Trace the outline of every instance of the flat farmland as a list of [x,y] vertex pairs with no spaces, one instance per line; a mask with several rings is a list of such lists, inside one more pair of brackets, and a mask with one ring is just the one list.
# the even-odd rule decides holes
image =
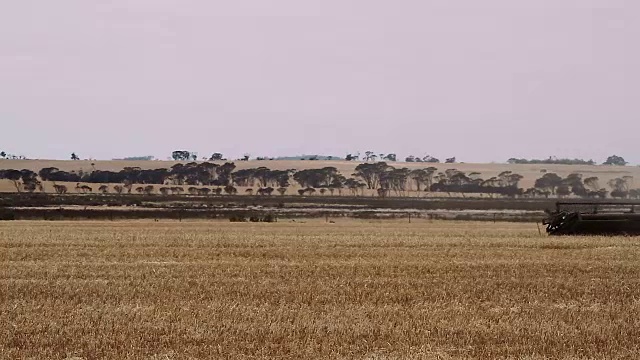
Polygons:
[[412,222],[344,220],[331,225],[320,221],[265,223],[191,222],[69,222],[20,221],[0,223],[0,275],[2,299],[0,310],[0,359],[110,358],[115,359],[273,359],[329,358],[342,359],[637,359],[640,353],[640,238],[549,238],[540,236],[534,224],[418,221]]

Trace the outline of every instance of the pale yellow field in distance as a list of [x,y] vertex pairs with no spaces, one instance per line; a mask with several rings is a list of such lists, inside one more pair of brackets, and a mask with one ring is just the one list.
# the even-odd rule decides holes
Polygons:
[[414,223],[341,221],[336,224],[309,221],[267,224],[211,222],[0,222],[2,301],[0,309],[0,358],[9,359],[109,358],[114,359],[187,359],[202,358],[261,359],[351,358],[378,359],[640,359],[640,238],[541,238],[535,225],[420,221]]
[[[594,176],[600,177],[601,186],[606,186],[607,181],[617,177],[632,176],[636,179],[640,179],[640,167],[636,166],[618,167],[614,166],[546,165],[476,164],[472,163],[456,164],[441,164],[390,162],[389,164],[398,168],[405,167],[412,169],[418,168],[437,167],[439,171],[443,171],[454,168],[467,173],[479,172],[482,178],[487,179],[507,170],[523,175],[524,179],[520,183],[520,187],[525,188],[532,187],[536,179],[542,176],[541,170],[552,172],[564,177],[572,173],[582,173],[584,178]],[[36,172],[45,167],[55,167],[67,171],[77,171],[82,170],[86,172],[97,170],[119,171],[125,167],[139,167],[144,169],[169,168],[178,162],[174,161],[82,161],[59,160],[0,160],[0,169],[29,169]],[[263,166],[273,169],[295,169],[300,170],[330,166],[336,167],[342,174],[348,177],[353,173],[356,166],[362,162],[334,161],[254,161],[245,162],[241,161],[235,161],[236,169],[253,168]],[[0,180],[0,192],[14,192],[15,188],[9,180]],[[51,184],[46,183],[45,188],[49,193],[53,191]],[[295,195],[298,187],[293,186],[288,192]],[[73,188],[76,184],[69,184]],[[292,180],[292,185],[296,184]]]

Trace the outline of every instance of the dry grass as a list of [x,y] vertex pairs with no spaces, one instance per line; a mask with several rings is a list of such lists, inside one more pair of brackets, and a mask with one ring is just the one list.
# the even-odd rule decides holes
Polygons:
[[[583,174],[585,178],[592,176],[599,177],[601,185],[605,186],[608,180],[618,177],[631,176],[640,180],[640,167],[636,166],[616,167],[609,166],[555,165],[481,164],[444,164],[406,163],[389,163],[397,167],[406,167],[411,169],[435,166],[441,171],[448,169],[455,168],[466,173],[479,172],[483,178],[487,179],[507,170],[521,174],[525,177],[520,183],[520,187],[527,188],[532,187],[536,179],[543,175],[540,171],[544,169],[550,172],[554,172],[563,177],[575,172]],[[81,170],[88,172],[95,170],[112,171],[118,171],[127,166],[131,167],[136,166],[144,169],[169,168],[178,162],[174,161],[76,161],[64,160],[0,160],[0,169],[29,169],[36,172],[45,167],[55,167],[67,171],[77,171]],[[350,176],[359,162],[335,161],[297,161],[234,161],[238,169],[264,166],[274,169],[293,169],[302,170],[310,168],[321,168],[327,166],[335,166],[344,176]],[[15,188],[10,181],[0,181],[0,192],[14,192]],[[295,190],[290,190],[290,194],[296,194]],[[76,184],[70,184],[71,191]],[[92,184],[96,189],[100,184]],[[52,187],[48,186],[48,191],[52,191]]]
[[131,222],[22,222],[0,223],[2,301],[0,309],[0,358],[62,359],[66,357],[125,359],[259,358],[468,359],[601,359],[640,358],[640,239],[618,238],[587,238],[555,239],[541,238],[533,225],[441,222],[341,222],[332,225],[313,221],[305,223],[245,224],[198,222],[175,223]]

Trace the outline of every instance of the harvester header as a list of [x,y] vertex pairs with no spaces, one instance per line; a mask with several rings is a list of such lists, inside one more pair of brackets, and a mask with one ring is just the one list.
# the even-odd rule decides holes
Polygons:
[[557,202],[555,211],[551,212],[543,223],[548,226],[546,230],[549,235],[602,235],[613,236],[617,235],[632,236],[640,236],[640,202]]

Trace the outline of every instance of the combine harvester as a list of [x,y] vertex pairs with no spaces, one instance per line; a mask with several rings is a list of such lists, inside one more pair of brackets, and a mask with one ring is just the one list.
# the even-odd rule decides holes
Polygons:
[[603,235],[612,236],[616,235],[631,236],[640,236],[640,202],[633,203],[629,202],[558,202],[556,205],[556,211],[549,214],[549,216],[544,220],[543,224],[547,225],[547,233],[550,235]]

